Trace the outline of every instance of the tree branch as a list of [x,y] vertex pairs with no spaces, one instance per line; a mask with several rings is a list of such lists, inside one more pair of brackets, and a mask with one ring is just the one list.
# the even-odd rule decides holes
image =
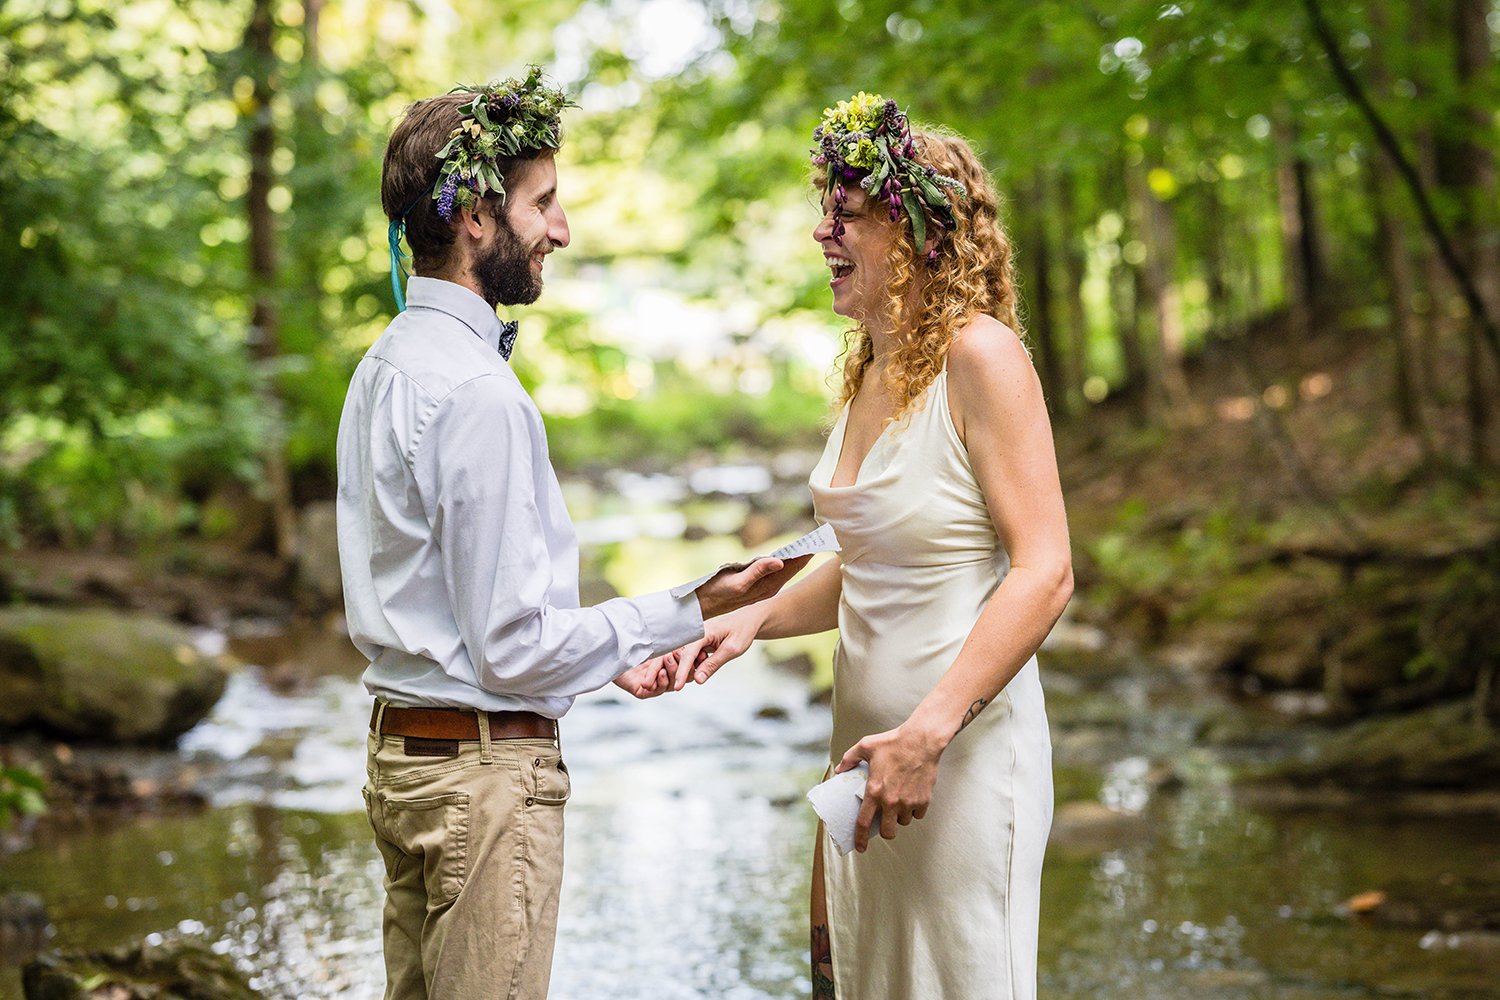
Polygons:
[[1378,143],[1390,158],[1416,203],[1424,225],[1435,244],[1441,257],[1458,286],[1497,364],[1500,368],[1500,333],[1468,270],[1456,252],[1440,222],[1416,170],[1402,150],[1398,139],[1376,110],[1345,60],[1324,15],[1318,0],[1304,0],[1304,5],[1335,76],[1352,102],[1360,109],[1376,136]]

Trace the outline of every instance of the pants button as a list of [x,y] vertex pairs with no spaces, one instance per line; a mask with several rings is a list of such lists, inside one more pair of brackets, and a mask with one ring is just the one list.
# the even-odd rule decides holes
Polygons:
[[525,801],[525,805],[529,807],[534,805],[534,799],[529,797]]

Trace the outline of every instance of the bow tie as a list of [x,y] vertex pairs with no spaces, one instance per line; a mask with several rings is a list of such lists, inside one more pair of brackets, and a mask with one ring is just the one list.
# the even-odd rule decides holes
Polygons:
[[508,361],[511,356],[518,331],[518,321],[502,321],[498,349],[503,358]]

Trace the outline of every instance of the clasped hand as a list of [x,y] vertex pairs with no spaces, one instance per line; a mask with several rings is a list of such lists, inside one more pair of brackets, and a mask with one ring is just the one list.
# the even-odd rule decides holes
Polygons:
[[[899,828],[925,816],[935,788],[941,755],[948,741],[910,720],[894,729],[864,737],[846,752],[834,771],[843,772],[866,760],[871,769],[856,826],[855,850],[864,852],[874,831],[885,839],[894,839]],[[690,679],[704,684],[721,666],[745,652],[756,638],[766,612],[754,604],[706,623],[704,638],[674,651],[630,669],[614,682],[638,698],[652,698],[670,691],[680,691]]]
[[744,653],[753,642],[763,620],[763,613],[752,605],[705,622],[705,637],[678,649],[647,661],[625,672],[614,683],[640,699],[656,697],[669,691],[681,691],[690,679],[703,684],[724,664]]
[[[743,653],[753,642],[764,619],[764,610],[757,610],[757,605],[778,593],[782,586],[806,565],[812,555],[804,555],[785,560],[762,558],[743,566],[727,566],[696,591],[706,619],[705,635],[702,639],[632,668],[615,679],[615,684],[638,698],[651,698],[670,691],[680,691],[691,677],[702,684],[725,663]],[[729,612],[712,617],[718,611]]]

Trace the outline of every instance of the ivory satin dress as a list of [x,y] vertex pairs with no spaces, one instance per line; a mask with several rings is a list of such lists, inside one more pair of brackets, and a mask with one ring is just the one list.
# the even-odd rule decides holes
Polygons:
[[[1034,657],[944,752],[929,812],[888,841],[873,835],[867,852],[840,857],[830,843],[823,846],[824,878],[837,1000],[1029,1000],[1036,996],[1039,895],[1043,856],[1053,811],[1050,739],[1036,661]],[[844,442],[848,413],[846,405],[809,480],[817,517],[833,526],[841,543],[842,577],[830,761],[836,763],[859,738],[900,726],[952,665],[983,608],[1009,567],[966,452],[949,415],[946,369],[932,383],[919,410],[886,427],[848,487],[830,486]]]

